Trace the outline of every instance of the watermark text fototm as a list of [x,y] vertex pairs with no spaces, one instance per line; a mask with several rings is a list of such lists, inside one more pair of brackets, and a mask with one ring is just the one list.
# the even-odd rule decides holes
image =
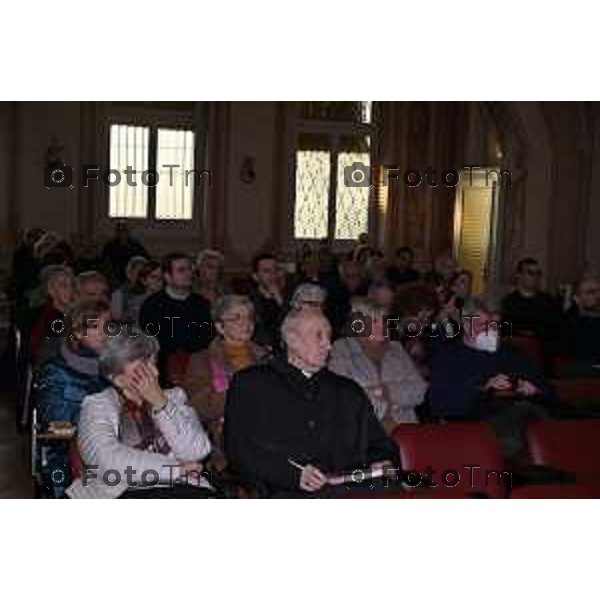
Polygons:
[[[94,181],[100,182],[109,187],[113,187],[123,184],[136,188],[138,184],[148,187],[156,187],[160,181],[166,181],[168,186],[175,186],[177,181],[183,181],[183,186],[193,185],[198,187],[206,181],[209,187],[212,187],[212,173],[208,170],[183,169],[181,164],[165,164],[156,169],[148,169],[139,171],[128,165],[123,171],[116,169],[109,169],[102,172],[99,165],[89,164],[82,165],[79,180],[80,186],[88,188]],[[64,164],[56,164],[45,167],[44,172],[44,185],[48,188],[74,188],[74,168]],[[159,170],[163,174],[159,176]]]
[[[148,322],[142,329],[143,333],[152,337],[158,336],[161,331],[170,331],[170,336],[175,337],[182,332],[182,328],[185,327],[185,333],[188,338],[194,335],[200,335],[205,336],[207,331],[213,337],[212,322],[190,321],[185,324],[180,316],[164,316],[161,321]],[[108,337],[115,337],[123,334],[132,337],[138,337],[134,327],[140,327],[130,320],[122,321],[111,319],[103,322],[103,332]],[[45,334],[45,338],[69,338],[73,336],[74,323],[69,317],[65,316],[56,319],[49,324]],[[90,329],[96,329],[99,323],[99,316],[83,316],[81,322],[81,336],[86,338]]]
[[[455,169],[443,170],[438,176],[438,171],[431,166],[427,166],[424,171],[414,168],[402,170],[399,165],[382,165],[383,178],[378,182],[384,186],[388,185],[390,180],[400,181],[407,187],[413,188],[423,184],[429,187],[443,186],[448,187],[455,187],[461,182],[461,173]],[[361,162],[354,162],[353,164],[344,168],[344,186],[349,187],[373,187],[375,180],[373,176],[374,166],[367,165]],[[473,186],[474,171],[482,171],[485,177],[485,187],[489,186],[493,181],[507,183],[509,187],[512,185],[511,174],[509,170],[485,169],[475,165],[467,165],[462,169],[470,171],[467,177],[468,185]]]
[[108,469],[98,474],[99,465],[89,465],[85,466],[82,472],[82,486],[88,486],[93,480],[101,480],[103,484],[109,487],[114,487],[119,485],[123,482],[127,483],[128,487],[150,487],[167,485],[171,487],[176,483],[190,485],[196,485],[202,480],[210,483],[212,475],[209,471],[203,470],[190,470],[175,478],[173,470],[179,468],[180,464],[168,464],[163,466],[168,470],[167,476],[159,474],[157,470],[153,469],[149,469],[139,472],[131,466],[127,466],[122,472],[117,469]]
[[[475,464],[463,464],[461,471],[455,469],[437,470],[430,466],[421,471],[411,470],[406,470],[401,473],[399,468],[388,466],[383,469],[383,481],[384,487],[389,487],[391,481],[398,480],[401,475],[404,487],[414,488],[418,487],[439,488],[443,487],[454,488],[462,484],[462,488],[487,488],[491,486],[512,488],[512,472],[504,470],[482,470],[482,466]],[[355,469],[344,477],[346,487],[371,481],[373,473],[369,467]],[[477,477],[477,484],[474,482]]]
[[[423,322],[417,319],[402,319],[398,316],[388,315],[382,317],[384,337],[390,337],[391,332],[397,332],[402,339],[419,337],[436,338],[456,338],[465,330],[470,337],[473,332],[474,321],[483,318],[479,315],[463,315],[460,322],[450,319],[440,321],[430,318]],[[373,317],[358,311],[351,313],[344,331],[346,337],[369,338],[373,337]],[[486,335],[491,329],[510,337],[512,336],[512,325],[509,321],[487,320],[486,325]]]

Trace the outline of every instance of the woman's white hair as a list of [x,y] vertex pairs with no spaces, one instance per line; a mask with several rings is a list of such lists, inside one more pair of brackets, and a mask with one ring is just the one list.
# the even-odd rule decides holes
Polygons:
[[369,298],[360,296],[354,296],[351,300],[351,307],[352,313],[359,313],[363,315],[368,316],[374,319],[384,317],[384,310]]
[[160,347],[158,342],[155,337],[148,335],[138,328],[132,328],[131,330],[122,329],[118,334],[107,338],[100,354],[100,367],[103,374],[107,377],[115,376],[123,372],[127,364],[139,359],[144,360],[149,360],[155,357],[158,353]]
[[249,297],[243,295],[227,294],[229,295],[222,296],[214,305],[211,311],[211,315],[213,322],[218,322],[222,321],[224,315],[237,307],[243,307],[249,310],[249,312],[254,316],[254,306]]

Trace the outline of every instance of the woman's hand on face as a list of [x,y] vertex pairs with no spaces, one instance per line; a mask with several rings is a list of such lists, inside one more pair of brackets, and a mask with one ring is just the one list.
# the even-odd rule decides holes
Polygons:
[[143,399],[132,385],[130,377],[128,377],[124,374],[118,374],[113,380],[114,385],[122,394],[127,400],[137,405],[141,405],[144,401]]
[[158,409],[162,409],[166,403],[166,397],[158,382],[158,372],[155,366],[147,363],[141,363],[133,372],[129,383],[131,388],[146,402],[152,407]]

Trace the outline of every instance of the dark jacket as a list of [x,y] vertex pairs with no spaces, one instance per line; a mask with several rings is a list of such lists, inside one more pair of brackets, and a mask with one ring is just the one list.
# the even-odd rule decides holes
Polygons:
[[460,341],[448,345],[437,352],[433,358],[431,365],[429,396],[432,416],[439,418],[471,418],[480,416],[485,407],[481,403],[484,398],[482,388],[491,377],[502,374],[528,380],[541,390],[542,401],[553,405],[555,398],[552,389],[548,386],[539,370],[529,359],[501,346],[498,351],[493,353],[470,348]]
[[596,364],[600,363],[600,316],[582,315],[575,315],[567,318],[564,324],[562,335],[562,343],[563,341],[562,353],[565,357],[579,361]]
[[174,355],[187,355],[207,348],[213,336],[209,302],[204,298],[192,292],[184,300],[173,298],[166,290],[162,290],[149,296],[142,304],[139,315],[140,328],[150,335],[155,336],[160,345],[158,360],[158,366],[161,376],[161,383],[165,385],[170,384],[174,375],[173,366],[170,360]]
[[281,306],[275,299],[265,296],[258,289],[254,289],[250,295],[255,311],[256,323],[253,338],[253,342],[270,350],[276,353],[280,348],[281,341],[280,334],[280,329],[282,322],[289,307],[285,297],[284,302]]
[[559,305],[551,295],[541,291],[530,297],[525,296],[518,290],[514,290],[505,297],[502,302],[502,318],[511,324],[511,335],[516,336],[529,332],[534,334],[538,339],[550,341],[557,339],[561,329],[562,317]]
[[225,448],[230,466],[248,483],[267,495],[280,494],[299,495],[300,470],[288,461],[292,460],[303,465],[310,463],[325,473],[335,473],[343,470],[367,466],[376,461],[389,460],[398,465],[399,458],[396,446],[386,435],[375,415],[370,402],[360,386],[351,380],[323,369],[308,379],[301,371],[290,365],[284,357],[277,357],[265,365],[258,365],[236,373],[228,390],[225,412]]
[[419,281],[420,277],[420,272],[411,267],[405,270],[401,270],[395,266],[391,266],[386,269],[386,277],[389,282],[394,285],[401,285],[413,283]]

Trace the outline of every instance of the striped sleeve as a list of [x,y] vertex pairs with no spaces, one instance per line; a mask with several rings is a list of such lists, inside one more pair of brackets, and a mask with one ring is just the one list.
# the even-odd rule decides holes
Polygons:
[[128,476],[133,483],[141,483],[141,473],[152,470],[158,472],[161,483],[169,483],[180,475],[176,460],[168,456],[136,449],[123,444],[118,438],[119,402],[113,390],[106,390],[101,393],[86,397],[83,404],[79,422],[78,444],[83,462],[88,469],[93,469],[100,481],[109,470],[118,471],[124,481]]

